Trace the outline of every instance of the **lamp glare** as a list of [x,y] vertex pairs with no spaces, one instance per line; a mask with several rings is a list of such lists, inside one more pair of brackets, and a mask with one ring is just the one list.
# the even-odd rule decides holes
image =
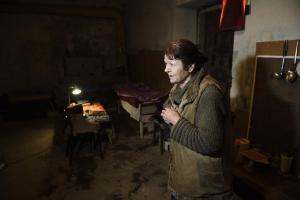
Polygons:
[[81,93],[81,90],[77,88],[76,87],[73,91],[72,89],[72,94],[75,95],[77,95]]

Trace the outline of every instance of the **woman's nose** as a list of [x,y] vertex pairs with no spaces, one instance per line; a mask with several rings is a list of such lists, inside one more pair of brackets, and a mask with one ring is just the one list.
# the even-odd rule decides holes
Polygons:
[[165,72],[169,72],[170,70],[167,64],[165,67],[165,71],[164,69]]

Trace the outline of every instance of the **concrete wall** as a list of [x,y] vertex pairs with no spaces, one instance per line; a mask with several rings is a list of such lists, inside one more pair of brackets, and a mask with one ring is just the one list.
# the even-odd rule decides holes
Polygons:
[[[0,95],[5,93],[36,92],[47,90],[51,90],[55,87],[60,87],[65,80],[66,71],[64,59],[68,50],[68,56],[89,58],[92,57],[101,57],[101,64],[97,65],[102,74],[106,73],[105,76],[94,76],[94,72],[86,76],[86,80],[90,80],[93,75],[98,82],[110,78],[110,82],[118,79],[113,76],[118,73],[117,68],[120,64],[120,34],[124,37],[124,28],[119,15],[118,15],[121,4],[117,5],[117,1],[111,1],[115,5],[109,4],[103,0],[91,6],[94,1],[87,1],[84,5],[82,0],[71,3],[67,1],[62,1],[60,5],[57,1],[53,2],[47,1],[40,2],[20,0],[13,3],[0,3],[1,9],[0,18],[1,26],[0,39],[1,43],[0,50]],[[91,59],[87,59],[88,65],[91,65]],[[110,6],[101,9],[104,5]],[[82,6],[78,6],[80,2]]]
[[[161,87],[168,88],[170,87],[165,85],[168,81],[163,71],[164,66],[163,59],[163,50],[167,43],[176,38],[186,38],[196,42],[196,11],[175,7],[175,0],[133,0],[129,1],[123,0],[115,0],[111,1],[103,0],[90,0],[86,1],[80,0],[71,1],[67,0],[40,1],[36,0],[13,0],[12,2],[33,5],[53,4],[58,6],[62,5],[103,6],[121,8],[126,19],[125,21],[126,29],[126,52],[129,58],[129,64],[132,80],[140,81],[153,82],[154,75],[157,80],[153,86],[159,88]],[[36,15],[30,14],[7,14],[5,13],[0,15],[0,19],[2,23],[2,31],[0,35],[2,39],[0,64],[2,70],[0,83],[0,94],[23,89],[25,84],[28,89],[51,87],[63,78],[63,57],[65,52],[69,45],[70,37],[66,38],[65,33],[70,27],[66,24],[57,21],[63,21],[63,17],[53,17],[46,14]],[[98,50],[105,54],[113,51],[113,27],[109,26],[98,26],[98,30],[92,30],[94,25],[88,26],[96,19],[86,18],[87,24],[83,22],[78,25],[76,33],[83,39],[75,38],[72,45],[78,47],[79,51],[85,51],[80,46],[86,46],[89,50],[93,49],[90,45],[94,47],[93,53],[98,54]],[[103,45],[103,41],[112,41],[112,45]],[[114,62],[113,54],[112,57],[106,56],[106,60]],[[144,72],[151,72],[143,76]],[[81,21],[85,21],[82,17]]]
[[109,69],[116,65],[116,28],[113,21],[104,19],[77,17],[59,16],[26,14],[1,14],[2,29],[0,36],[3,40],[0,47],[1,83],[0,91],[7,93],[22,90],[49,89],[58,84],[58,82],[63,80],[64,76],[64,59],[66,55],[66,51],[68,51],[68,56],[75,57],[95,57],[104,56],[102,68]]
[[196,11],[182,8],[177,8],[175,4],[175,0],[142,0],[144,1],[136,0],[130,0],[128,7],[128,15],[127,36],[128,52],[133,53],[137,52],[142,49],[155,50],[163,50],[166,44],[171,40],[177,38],[185,38],[194,41],[196,40]]
[[115,7],[115,6],[119,7],[123,5],[126,5],[128,0],[12,0],[6,1],[4,0],[4,2],[14,3],[39,4],[49,4],[62,5],[62,4],[66,5],[70,5],[74,6],[75,5],[81,5],[88,6],[86,5],[97,6],[104,6]]
[[163,51],[168,42],[174,39],[181,38],[185,38],[195,42],[196,40],[196,11],[175,7],[175,0],[142,0],[144,1],[136,0],[130,0],[128,7],[128,13],[126,26],[127,34],[126,40],[127,42],[127,47],[129,58],[129,65],[130,79],[135,82],[142,81],[150,84],[152,87],[160,89],[169,89],[170,87],[166,74],[164,72]]
[[246,23],[245,30],[241,31],[235,32],[234,41],[233,66],[232,73],[233,78],[232,82],[231,95],[232,108],[237,114],[237,119],[239,123],[244,125],[241,134],[245,134],[249,109],[250,105],[254,71],[255,61],[256,42],[265,41],[270,41],[290,39],[300,39],[300,0],[269,0],[267,1],[251,0],[251,14],[246,16]]

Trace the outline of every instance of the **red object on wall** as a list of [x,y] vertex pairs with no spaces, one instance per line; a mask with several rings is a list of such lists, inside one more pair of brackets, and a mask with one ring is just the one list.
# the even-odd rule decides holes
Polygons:
[[230,31],[243,30],[245,25],[245,16],[247,0],[222,0],[222,8],[220,17],[219,30],[224,31]]

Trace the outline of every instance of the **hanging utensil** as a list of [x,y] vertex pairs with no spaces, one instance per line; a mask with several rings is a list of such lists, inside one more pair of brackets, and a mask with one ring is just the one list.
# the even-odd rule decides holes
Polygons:
[[282,80],[283,79],[285,74],[284,74],[285,58],[287,54],[288,46],[288,42],[289,41],[285,40],[283,48],[282,56],[283,56],[281,67],[280,72],[275,73],[274,72],[273,77],[278,80]]
[[297,66],[297,58],[298,50],[299,40],[297,40],[296,43],[295,53],[294,58],[293,67],[288,70],[286,76],[286,80],[292,83],[293,82],[297,79],[298,75],[296,70]]

